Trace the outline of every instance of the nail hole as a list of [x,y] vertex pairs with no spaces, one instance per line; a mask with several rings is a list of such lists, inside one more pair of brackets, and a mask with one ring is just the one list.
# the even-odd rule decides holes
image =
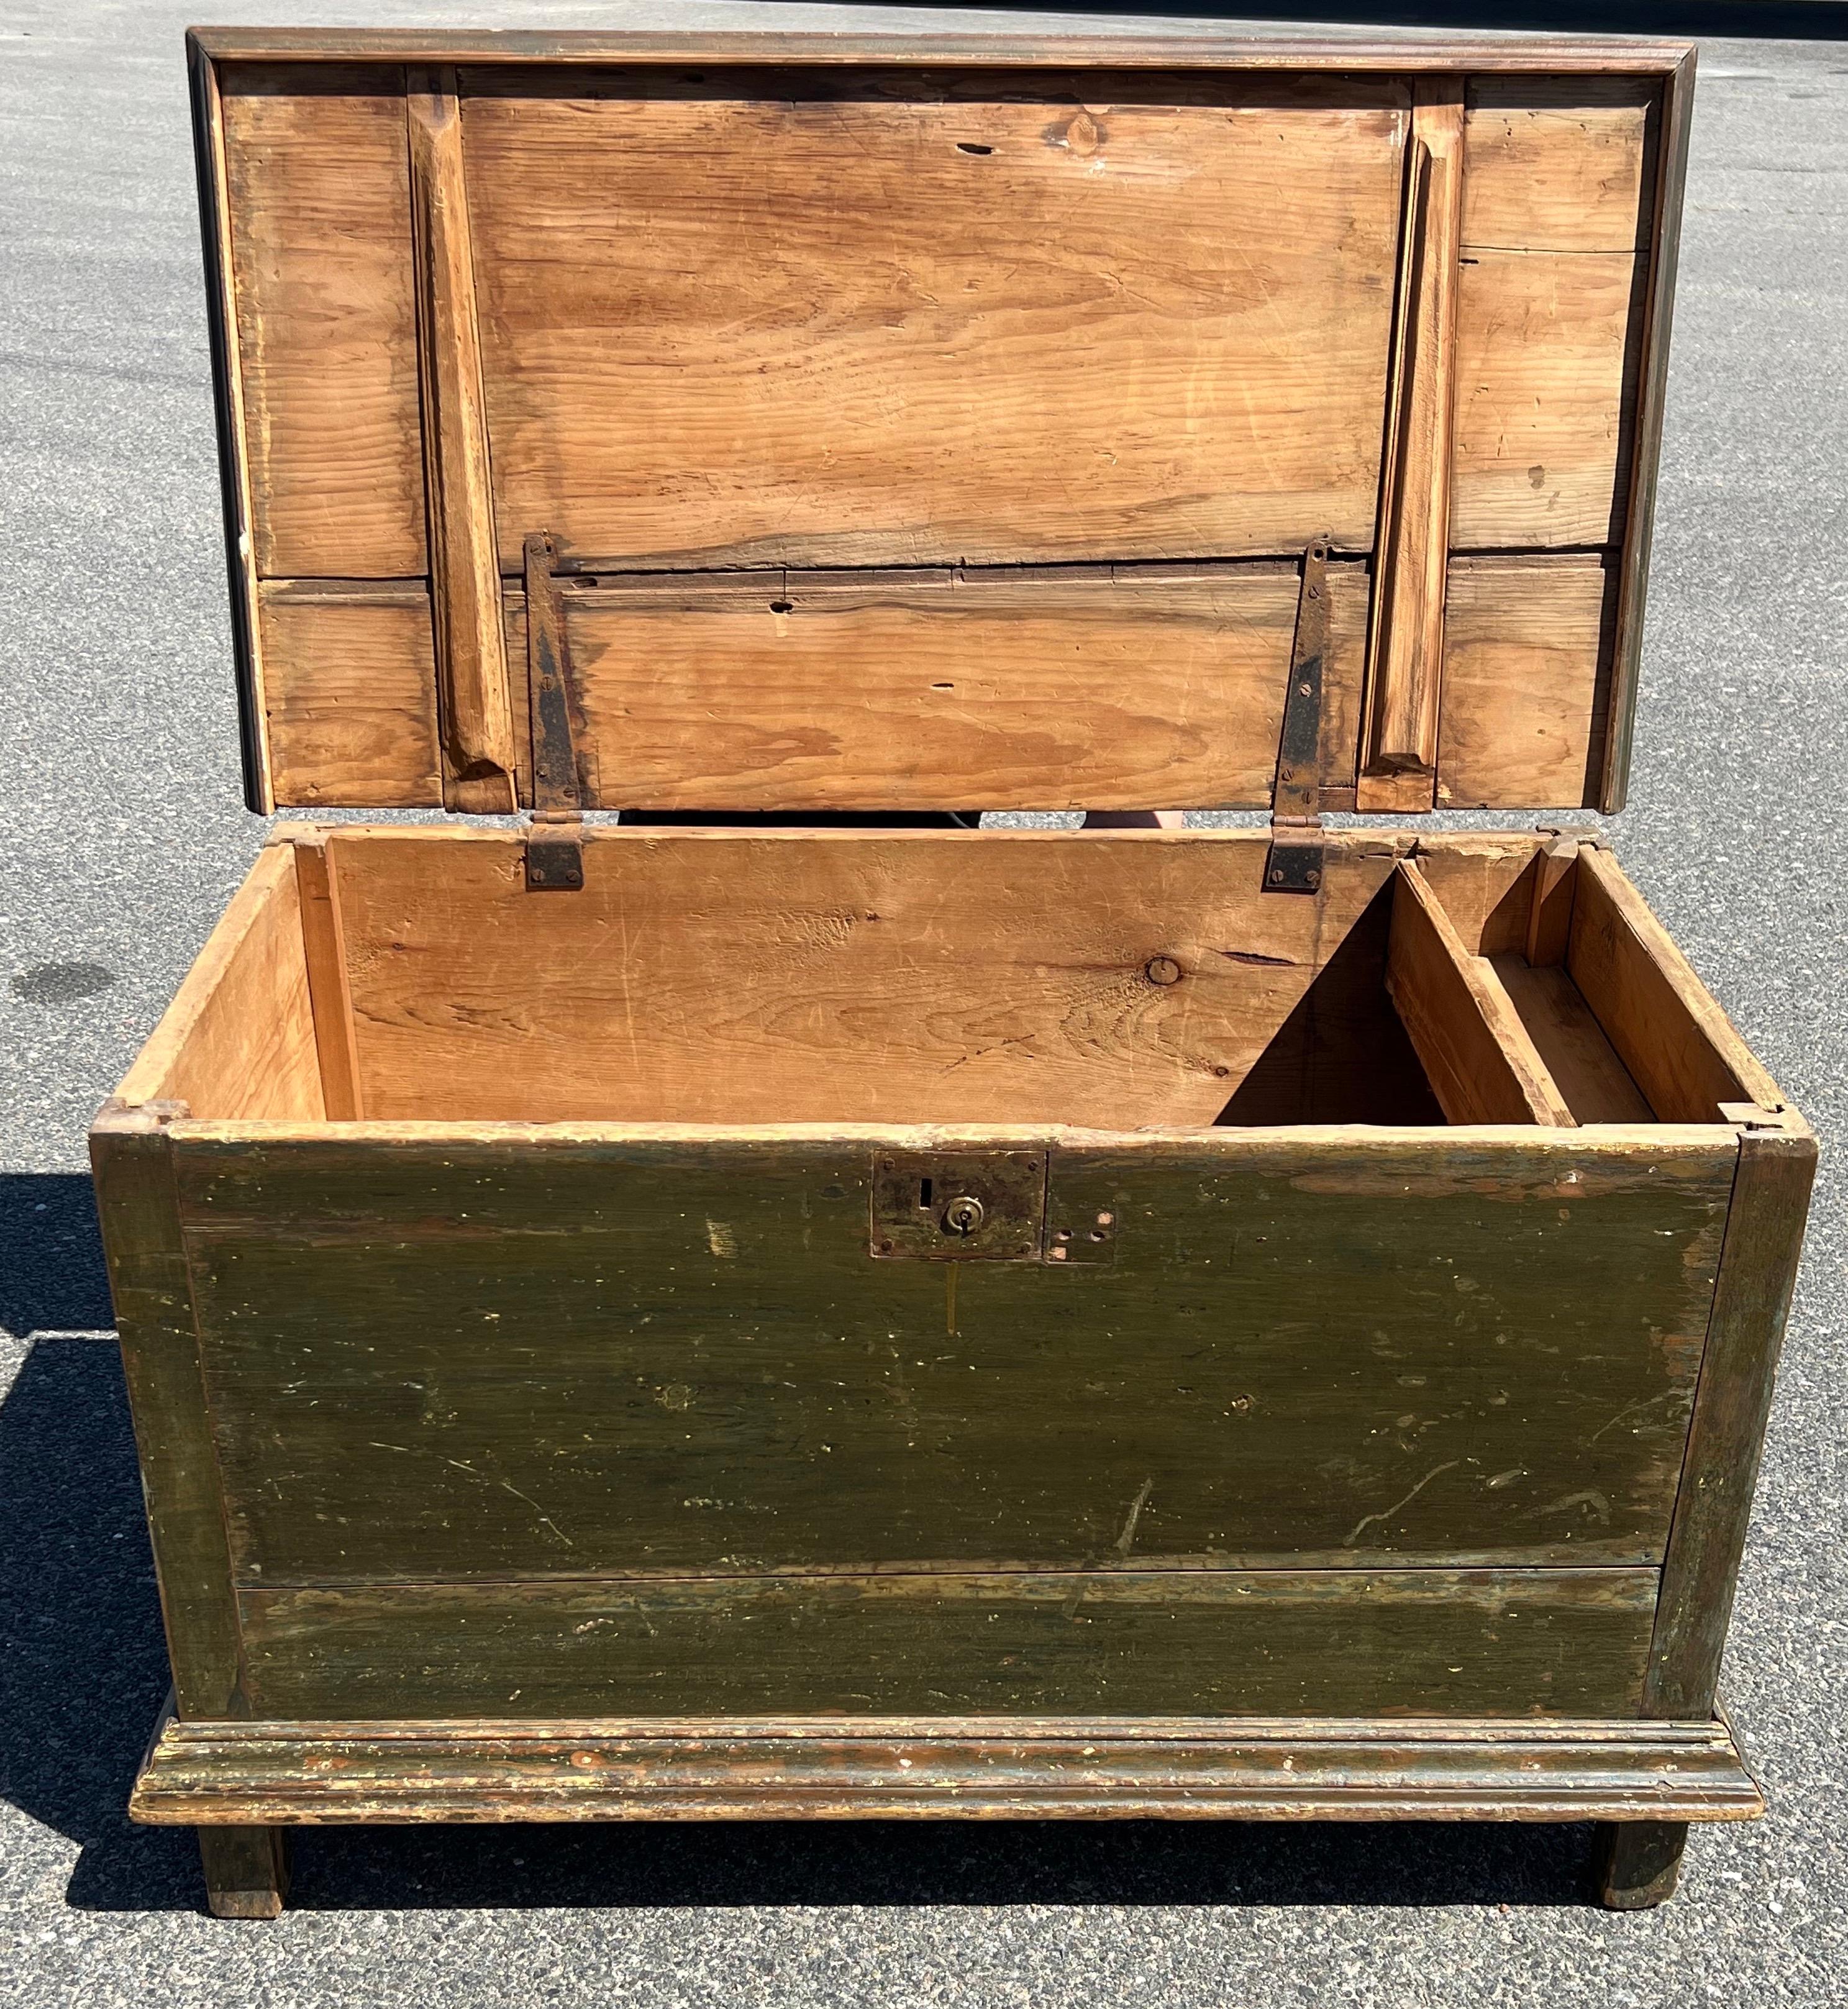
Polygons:
[[783,615],[793,611],[793,603],[787,600],[776,600],[770,602],[770,611],[775,614]]
[[987,156],[992,154],[993,150],[991,146],[974,143],[960,142],[956,144],[958,151],[969,155],[978,156]]

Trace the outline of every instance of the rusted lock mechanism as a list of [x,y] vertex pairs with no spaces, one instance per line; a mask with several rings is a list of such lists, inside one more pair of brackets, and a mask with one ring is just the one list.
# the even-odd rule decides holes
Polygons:
[[1042,1152],[881,1151],[873,1160],[870,1245],[874,1257],[934,1260],[1033,1261],[1041,1257],[1045,1221],[1046,1159]]

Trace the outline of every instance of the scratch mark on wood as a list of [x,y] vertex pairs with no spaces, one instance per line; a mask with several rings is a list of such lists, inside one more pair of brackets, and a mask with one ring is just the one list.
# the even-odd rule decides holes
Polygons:
[[1343,1547],[1354,1547],[1365,1529],[1375,1522],[1386,1522],[1406,1506],[1437,1477],[1462,1462],[1461,1459],[1454,1459],[1434,1468],[1398,1501],[1385,1510],[1364,1516],[1345,1538]]
[[470,1463],[446,1458],[444,1462],[483,1485],[494,1484],[532,1508],[539,1522],[549,1529],[567,1547],[575,1547],[575,1544],[544,1512],[537,1501],[504,1479],[496,1477],[492,1479],[476,1471]]
[[1152,1477],[1145,1479],[1129,1508],[1124,1526],[1114,1545],[1119,1555],[1127,1559],[1131,1551],[1141,1515],[1152,1490]]

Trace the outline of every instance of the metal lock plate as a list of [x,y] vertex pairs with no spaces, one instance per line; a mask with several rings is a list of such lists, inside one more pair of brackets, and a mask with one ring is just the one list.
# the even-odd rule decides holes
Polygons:
[[1036,1262],[1043,1253],[1047,1161],[1043,1151],[881,1151],[873,1157],[870,1249],[874,1257],[948,1261]]

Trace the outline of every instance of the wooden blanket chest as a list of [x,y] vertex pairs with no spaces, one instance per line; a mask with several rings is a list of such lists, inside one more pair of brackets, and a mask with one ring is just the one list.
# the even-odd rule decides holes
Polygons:
[[[1434,808],[1618,809],[1628,763],[1692,55],[1651,45],[207,32],[190,43],[250,806],[329,815],[278,827],[92,1139],[174,1674],[174,1698],[133,1794],[136,1819],[197,1827],[215,1910],[273,1915],[291,1823],[880,1815],[1521,1819],[1607,1823],[1606,1902],[1666,1897],[1689,1823],[1761,1809],[1714,1689],[1814,1162],[1814,1141],[1591,830],[1421,830]],[[1271,813],[1227,831],[945,829],[942,811],[1145,810],[1155,803]]]

